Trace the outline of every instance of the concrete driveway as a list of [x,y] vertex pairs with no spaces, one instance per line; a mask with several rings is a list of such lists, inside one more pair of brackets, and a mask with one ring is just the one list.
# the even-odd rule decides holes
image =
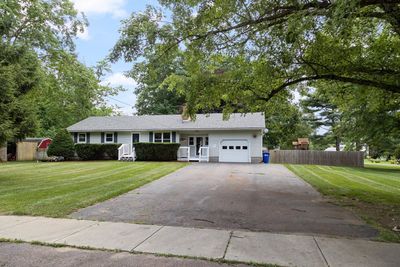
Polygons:
[[202,227],[224,229],[238,229],[256,231],[287,232],[323,234],[354,237],[371,237],[376,235],[376,231],[367,225],[349,211],[328,202],[315,190],[308,184],[281,165],[243,164],[193,164],[160,179],[130,192],[115,198],[78,211],[69,216],[75,218],[90,219],[106,221],[117,221],[176,226]]

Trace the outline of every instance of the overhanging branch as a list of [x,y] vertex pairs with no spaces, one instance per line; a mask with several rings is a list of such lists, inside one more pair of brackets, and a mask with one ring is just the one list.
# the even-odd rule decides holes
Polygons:
[[284,83],[278,87],[273,89],[268,95],[264,97],[259,95],[257,95],[258,100],[268,101],[277,94],[292,85],[298,84],[302,82],[310,81],[325,80],[334,81],[338,81],[346,83],[350,83],[360,85],[373,87],[386,90],[390,92],[400,94],[400,85],[396,85],[390,84],[373,80],[369,80],[358,78],[340,76],[333,74],[324,74],[322,75],[318,75],[303,77],[289,81]]

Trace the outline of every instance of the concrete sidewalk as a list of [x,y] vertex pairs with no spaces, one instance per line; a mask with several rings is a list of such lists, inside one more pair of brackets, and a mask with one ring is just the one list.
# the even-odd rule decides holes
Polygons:
[[275,264],[285,266],[398,266],[400,259],[400,244],[395,244],[375,242],[358,239],[344,239],[299,235],[276,234],[261,232],[229,231],[221,230],[135,224],[91,221],[83,220],[20,216],[0,216],[0,238],[21,240],[30,242],[37,241],[52,244],[62,244],[74,246],[148,253],[230,260],[244,262]]

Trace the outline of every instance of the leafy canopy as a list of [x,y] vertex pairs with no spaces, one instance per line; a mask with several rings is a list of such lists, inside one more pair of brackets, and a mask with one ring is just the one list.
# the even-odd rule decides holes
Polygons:
[[52,137],[57,131],[91,114],[109,114],[112,110],[105,107],[104,96],[115,92],[112,88],[101,86],[99,73],[79,62],[75,53],[74,41],[78,32],[82,32],[87,24],[86,18],[75,10],[71,1],[67,0],[2,0],[0,4],[0,103],[0,145],[7,141],[24,138],[25,136],[38,134]]
[[224,0],[211,1],[207,0],[159,0],[161,9],[149,6],[145,12],[134,14],[122,23],[121,36],[109,57],[113,62],[123,57],[128,63],[143,59],[148,63],[150,58],[163,58],[182,50],[183,60],[183,70],[169,75],[164,81],[163,86],[168,85],[170,89],[181,91],[186,95],[190,113],[219,107],[222,102],[227,113],[233,110],[248,111],[258,109],[261,104],[278,95],[286,95],[282,91],[309,85],[314,86],[322,81],[356,85],[391,95],[400,93],[400,20],[400,7],[398,1],[388,0],[379,1],[369,0],[348,1],[344,0],[333,1],[321,0],[312,1],[298,0],[283,1],[263,0],[252,1]]

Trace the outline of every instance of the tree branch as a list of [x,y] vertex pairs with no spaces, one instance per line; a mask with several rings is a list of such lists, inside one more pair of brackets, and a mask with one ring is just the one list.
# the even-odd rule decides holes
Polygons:
[[268,101],[277,94],[292,85],[307,81],[327,80],[334,81],[338,81],[346,83],[350,83],[367,86],[383,89],[390,92],[400,94],[400,85],[394,85],[381,82],[374,80],[367,80],[363,79],[340,76],[333,74],[325,74],[321,75],[318,75],[303,77],[289,81],[284,83],[278,87],[273,89],[265,98],[257,94],[257,98],[260,100]]

